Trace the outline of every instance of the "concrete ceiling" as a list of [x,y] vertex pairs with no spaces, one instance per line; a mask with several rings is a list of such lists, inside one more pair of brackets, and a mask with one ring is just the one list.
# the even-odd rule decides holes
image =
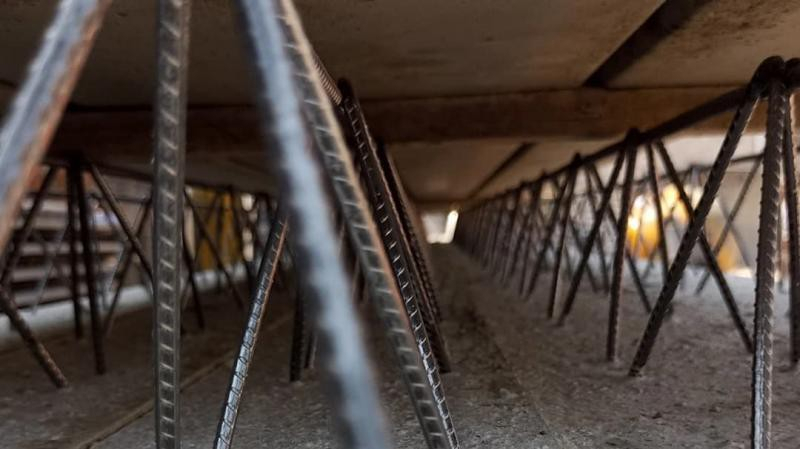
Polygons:
[[[350,77],[362,98],[373,130],[385,137],[412,196],[421,203],[448,204],[501,190],[568,161],[576,151],[588,153],[621,136],[630,126],[650,127],[746,81],[759,61],[772,54],[800,55],[795,29],[800,20],[800,0],[635,0],[496,0],[442,0],[436,3],[419,0],[297,0],[309,36],[332,75]],[[115,0],[72,99],[73,106],[92,107],[91,114],[74,107],[56,138],[54,151],[79,148],[101,162],[146,170],[149,153],[149,105],[153,96],[155,0]],[[248,179],[248,187],[270,184],[256,169],[263,160],[253,112],[248,110],[254,92],[230,0],[193,0],[190,103],[201,110],[190,116],[190,175],[224,183]],[[54,9],[54,0],[0,0],[0,109],[18,84]],[[642,51],[641,34],[651,28],[662,11],[680,9],[685,20],[660,30]],[[532,149],[511,164],[505,164],[522,142],[532,142]],[[612,77],[586,87],[594,75],[614,65]],[[703,129],[721,129],[724,119]]]
[[800,0],[726,0],[709,2],[698,9],[685,23],[660,42],[647,54],[639,59],[610,83],[613,88],[638,88],[645,87],[715,85],[737,85],[746,83],[750,78],[755,67],[762,60],[771,55],[780,55],[786,58],[800,56],[800,41],[797,37],[797,30],[800,23]]

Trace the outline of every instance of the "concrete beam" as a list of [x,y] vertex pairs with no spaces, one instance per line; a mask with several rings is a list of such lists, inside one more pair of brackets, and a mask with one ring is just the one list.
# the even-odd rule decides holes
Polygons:
[[[722,87],[706,88],[684,88],[617,90],[583,88],[572,90],[547,91],[521,94],[386,101],[365,101],[364,106],[371,129],[389,143],[434,142],[458,140],[513,139],[523,141],[601,139],[619,136],[631,127],[650,128],[731,89]],[[152,120],[149,110],[101,110],[67,111],[53,143],[53,152],[80,150],[104,154],[149,154]],[[188,153],[247,152],[261,150],[257,111],[249,106],[192,108],[188,114]],[[728,125],[726,116],[706,121],[694,128],[697,132],[722,131]]]
[[[371,128],[388,142],[398,143],[407,142],[510,138],[523,141],[601,139],[623,135],[630,127],[650,128],[702,103],[730,91],[730,87],[704,87],[700,88],[674,88],[619,90],[584,88],[569,90],[547,91],[520,94],[371,102],[365,102],[364,106]],[[719,117],[699,124],[694,130],[698,132],[724,131],[728,124],[728,117]]]

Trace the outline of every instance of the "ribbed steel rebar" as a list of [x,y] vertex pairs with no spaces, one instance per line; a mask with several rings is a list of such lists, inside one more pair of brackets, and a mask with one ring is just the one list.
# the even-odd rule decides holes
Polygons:
[[768,85],[769,98],[765,147],[763,161],[761,199],[759,221],[755,299],[753,370],[752,387],[752,417],[751,437],[752,449],[769,449],[771,445],[772,373],[773,329],[773,309],[775,276],[775,259],[778,248],[778,224],[781,204],[780,185],[781,168],[780,163],[783,145],[785,118],[787,111],[786,89],[781,80],[772,79]]
[[[401,352],[407,351],[413,339],[407,317],[404,323],[397,322],[395,313],[403,313],[401,297],[390,275],[389,261],[380,249],[380,240],[376,224],[370,219],[366,200],[359,186],[349,154],[331,106],[326,97],[318,76],[313,67],[313,57],[292,3],[287,0],[282,2],[285,23],[293,39],[289,48],[294,51],[295,72],[307,115],[314,131],[317,147],[321,153],[324,166],[333,184],[333,190],[344,214],[352,243],[372,288],[372,295],[383,318],[389,335],[402,364],[409,390],[414,397],[418,416],[425,416],[426,429],[433,425],[429,421],[439,421],[443,418],[429,407],[444,408],[443,416],[449,421],[449,412],[443,402],[428,402],[434,397],[430,386],[424,378],[419,378],[419,369],[425,369],[420,358],[410,358],[408,353],[400,356]],[[429,430],[427,435],[436,438],[428,441],[431,447],[457,447],[457,440],[450,424],[442,426],[449,431],[444,436]]]
[[611,282],[609,311],[608,328],[606,346],[606,361],[615,361],[617,354],[620,307],[622,292],[623,267],[631,203],[632,199],[632,191],[638,148],[632,144],[626,151],[626,168],[620,205],[620,209],[616,225],[616,243],[613,262],[613,270]]
[[[722,298],[747,351],[752,353],[752,342],[743,320],[732,292],[716,259],[713,254],[713,250],[710,245],[705,234],[701,232],[698,237],[699,245],[709,271],[714,278],[718,286]],[[694,210],[691,204],[691,198],[686,193],[683,183],[679,180],[679,176],[662,142],[656,140],[655,145],[660,155],[667,173],[677,190],[680,202],[689,216],[690,224],[694,214]]]
[[637,375],[645,365],[656,339],[664,318],[687,264],[693,248],[702,230],[703,225],[718,191],[731,158],[748,123],[754,109],[764,89],[765,82],[781,68],[776,68],[776,63],[781,64],[780,58],[770,58],[759,66],[753,79],[749,84],[746,95],[737,109],[706,182],[702,196],[696,208],[670,267],[667,280],[662,289],[639,344],[636,355],[629,371],[629,375]]
[[199,211],[187,192],[184,192],[184,199],[197,223],[195,229],[199,231],[202,239],[206,242],[212,257],[215,261],[222,277],[224,277],[229,286],[228,290],[232,293],[234,299],[238,307],[242,308],[245,302],[236,286],[233,277],[226,267],[220,251],[212,239],[212,237],[205,224],[209,221],[201,217]]
[[418,213],[413,210],[413,206],[403,184],[400,180],[400,175],[390,155],[381,144],[376,147],[378,157],[380,160],[384,175],[397,205],[410,248],[425,289],[430,307],[437,322],[442,320],[441,307],[439,303],[437,291],[433,281],[432,268],[430,261],[429,246],[421,241],[418,235],[419,226],[416,226],[412,216],[419,217]]
[[553,318],[557,296],[559,289],[559,281],[561,273],[561,266],[570,218],[577,175],[577,164],[568,174],[565,188],[567,189],[558,226],[559,230],[559,236],[555,248],[555,259],[552,274],[550,291],[547,308],[547,314],[548,318]]
[[[424,360],[426,356],[423,351],[423,361],[428,369],[433,391],[442,393],[436,400],[440,403],[444,402],[444,394],[436,369],[436,362],[441,372],[450,372],[451,366],[450,359],[445,340],[438,326],[436,317],[422,282],[422,277],[415,263],[407,236],[401,222],[398,203],[393,196],[387,180],[383,174],[376,147],[369,134],[364,117],[357,99],[351,87],[346,83],[342,83],[342,93],[344,98],[342,106],[350,124],[350,130],[360,167],[360,173],[364,178],[370,198],[376,223],[395,274],[399,289],[407,309],[418,346],[422,348],[430,346],[435,357],[435,362]],[[415,310],[420,312],[422,329],[416,321]],[[443,424],[448,421],[444,415],[440,420]],[[447,411],[447,407],[442,407],[439,412]],[[421,424],[425,424],[424,417],[420,417]]]
[[99,188],[102,195],[105,200],[110,207],[124,234],[132,250],[136,253],[145,272],[152,283],[152,268],[146,256],[143,248],[137,236],[116,199],[110,187],[103,176],[93,164],[87,163],[88,168],[93,180]]
[[226,395],[213,446],[216,449],[230,449],[244,387],[253,358],[261,324],[266,308],[278,264],[283,248],[287,231],[286,214],[280,204],[273,221],[257,276],[256,281],[239,347],[232,369]]
[[[338,152],[323,151],[321,155],[325,166],[341,164],[342,174],[329,174],[351,233],[365,238],[365,245],[359,249],[365,273],[374,284],[376,278],[384,281],[386,304],[378,304],[392,325],[388,330],[393,339],[411,343],[404,350],[417,355],[398,296],[391,297],[388,263],[377,245],[365,246],[378,240],[374,227],[366,228],[366,203],[356,184],[352,166],[347,159],[346,152],[329,103],[313,70],[313,57],[293,5],[281,0],[239,0],[260,87],[259,102],[262,109],[262,126],[266,135],[271,137],[277,158],[278,173],[293,229],[292,238],[296,265],[313,310],[320,339],[323,343],[323,363],[334,419],[345,447],[356,449],[387,449],[389,445],[383,415],[352,302],[352,296],[336,242],[336,234],[330,205],[318,158],[312,153],[312,143],[307,132],[308,127],[313,128],[321,150],[335,143]],[[304,92],[310,83],[313,92]],[[360,217],[359,227],[353,222]]]
[[74,162],[70,167],[70,179],[75,185],[75,190],[79,214],[81,247],[81,251],[84,267],[84,283],[86,288],[90,312],[90,321],[95,362],[95,373],[102,374],[106,372],[106,364],[99,305],[96,289],[95,266],[95,260],[93,248],[93,234],[94,230],[91,225],[91,220],[90,216],[93,212],[89,210],[84,181],[81,175],[82,169],[80,162]]
[[555,178],[552,181],[558,192],[556,197],[553,202],[549,217],[547,217],[545,230],[538,253],[536,257],[536,262],[527,288],[522,298],[529,301],[537,282],[538,277],[543,269],[548,250],[552,247],[551,240],[559,221],[559,214],[566,196],[571,177],[569,173],[562,184],[559,184]]
[[154,314],[154,332],[155,420],[156,448],[161,449],[179,449],[181,445],[180,422],[180,343],[181,305],[180,301],[183,218],[183,201],[184,179],[189,31],[191,5],[189,0],[160,0],[158,4],[157,49],[156,73],[157,80],[154,110],[155,115],[153,181],[153,280],[155,301]]
[[[600,267],[603,283],[603,287],[606,292],[610,292],[610,276],[605,251],[606,246],[604,236],[602,232],[598,232],[596,238],[596,252],[600,263]],[[594,184],[592,176],[588,168],[584,168],[586,191],[590,208],[590,212],[593,217],[597,207],[597,200],[595,196]],[[585,241],[576,242],[582,252]],[[598,189],[602,196],[602,186],[599,186]]]
[[[620,151],[616,158],[608,184],[603,192],[599,206],[594,212],[593,224],[589,234],[584,242],[582,255],[573,275],[572,281],[564,302],[561,313],[558,320],[558,325],[563,325],[573,306],[579,285],[584,271],[588,263],[594,243],[597,238],[609,206],[614,188],[620,173],[625,157],[625,151]],[[602,189],[602,185],[597,186]]]
[[800,220],[798,208],[797,176],[794,150],[791,108],[785,114],[784,135],[782,153],[783,159],[784,187],[787,210],[789,242],[790,300],[790,319],[791,360],[794,365],[800,362]]
[[59,368],[50,354],[41,342],[35,335],[21,315],[18,309],[13,303],[5,291],[0,290],[0,312],[6,315],[14,328],[28,347],[35,358],[56,387],[61,388],[68,386],[67,380]]
[[534,250],[534,228],[536,225],[536,217],[541,201],[542,192],[544,184],[544,175],[536,181],[533,191],[531,202],[528,208],[527,224],[524,225],[524,236],[520,245],[521,251],[518,249],[514,264],[519,277],[519,282],[517,286],[517,292],[520,297],[523,294],[527,277],[526,269]]
[[[751,169],[747,174],[743,182],[739,195],[738,195],[732,208],[728,211],[720,199],[720,206],[724,214],[727,212],[726,220],[723,228],[720,232],[719,236],[712,249],[715,256],[719,254],[729,234],[734,228],[734,222],[749,190],[751,184],[762,164],[761,156],[754,161]],[[711,274],[711,270],[707,270],[699,280],[694,294],[700,294],[705,286]],[[743,256],[743,259],[747,265],[746,257]]]
[[651,143],[646,146],[646,154],[648,170],[648,179],[653,200],[656,213],[657,226],[658,232],[658,251],[662,267],[662,277],[664,282],[666,282],[667,274],[669,267],[669,253],[666,236],[664,228],[664,215],[662,205],[661,193],[659,186],[659,178],[656,171],[654,151]]
[[61,0],[53,19],[48,27],[35,57],[29,66],[26,78],[11,104],[0,131],[0,218],[0,248],[4,247],[12,231],[29,178],[35,167],[41,160],[57,127],[66,104],[77,80],[111,0]]

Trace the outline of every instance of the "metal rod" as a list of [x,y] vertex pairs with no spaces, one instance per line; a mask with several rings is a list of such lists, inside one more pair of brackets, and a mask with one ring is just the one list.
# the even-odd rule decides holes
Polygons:
[[662,207],[661,195],[659,185],[658,176],[656,171],[654,151],[651,143],[646,146],[646,154],[649,174],[648,178],[656,212],[656,216],[658,233],[658,251],[660,258],[662,269],[662,276],[663,282],[666,282],[669,268],[669,253],[664,225],[664,215]]
[[773,314],[775,262],[779,239],[778,228],[780,209],[780,163],[785,127],[785,116],[787,112],[787,99],[786,88],[780,80],[774,79],[768,84],[769,98],[767,117],[766,141],[763,161],[761,199],[759,220],[755,299],[754,338],[752,397],[752,418],[751,437],[752,449],[769,449],[771,445],[772,370],[773,330]]
[[61,0],[53,18],[44,34],[36,55],[30,64],[24,81],[9,108],[0,131],[0,166],[3,170],[0,180],[0,247],[4,247],[13,229],[22,198],[25,194],[30,176],[43,157],[60,120],[63,111],[78,78],[111,0]]
[[[630,274],[645,312],[650,313],[652,309],[643,282],[639,273],[637,265],[630,251],[626,248],[624,251],[624,256]],[[615,233],[618,231],[616,226],[618,222],[617,216],[610,204],[607,213],[607,217],[612,224]],[[602,186],[602,180],[601,180],[594,164],[592,162],[589,167],[598,185]]]
[[75,336],[79,339],[83,337],[82,315],[81,298],[79,285],[80,281],[80,274],[78,266],[78,256],[77,241],[79,237],[76,224],[77,218],[75,214],[77,206],[77,195],[75,183],[72,179],[72,174],[67,170],[67,191],[68,195],[67,204],[67,222],[69,237],[70,288],[71,297],[73,305],[73,315]]
[[559,211],[562,206],[567,190],[570,174],[567,180],[560,186],[554,179],[553,182],[558,190],[557,197],[553,203],[551,212],[547,220],[547,224],[545,230],[545,234],[536,259],[536,263],[527,289],[523,297],[527,300],[530,300],[531,295],[536,285],[536,282],[541,271],[546,257],[546,253],[551,245],[550,242],[553,234],[558,223]]
[[789,242],[789,263],[790,285],[789,295],[790,301],[790,322],[791,362],[796,365],[800,360],[800,219],[798,209],[797,177],[794,150],[791,108],[784,113],[785,117],[782,155],[784,174],[784,183],[787,211]]
[[191,256],[186,238],[185,228],[184,230],[182,240],[183,247],[182,250],[184,263],[187,269],[187,286],[191,288],[192,294],[192,299],[195,309],[195,313],[199,329],[205,329],[205,318],[200,296],[200,292],[195,278],[196,274],[193,260]]
[[197,224],[196,229],[198,229],[207,244],[211,254],[217,264],[221,274],[226,280],[230,287],[229,289],[233,295],[238,307],[243,307],[244,301],[238,290],[231,274],[226,268],[219,250],[214,243],[210,234],[204,223],[196,206],[189,196],[187,191],[184,196],[185,201],[196,220]]
[[87,163],[90,173],[106,202],[110,207],[128,241],[127,243],[137,255],[143,268],[149,279],[152,284],[153,278],[153,274],[152,269],[141,244],[128,220],[125,216],[119,204],[116,200],[108,184],[102,175],[93,164]]
[[[343,95],[342,107],[349,121],[362,176],[366,178],[367,192],[372,200],[374,220],[383,242],[390,264],[394,271],[397,285],[407,313],[426,373],[426,385],[436,405],[435,410],[428,410],[426,404],[420,400],[412,387],[408,384],[408,390],[426,441],[429,447],[456,447],[455,431],[451,420],[439,371],[451,371],[451,364],[445,340],[439,328],[418,274],[414,268],[409,246],[401,226],[397,203],[392,196],[386,179],[382,174],[376,146],[370,137],[356,96],[350,85],[344,82],[339,84]],[[427,346],[433,353],[433,360]]]
[[[760,158],[755,160],[751,169],[747,174],[740,191],[730,212],[726,218],[725,224],[713,248],[713,253],[715,257],[719,254],[726,240],[729,233],[733,228],[734,222],[746,196],[749,191],[751,184],[761,165],[762,160]],[[711,271],[707,271],[699,281],[695,290],[695,294],[700,294],[705,286]],[[724,209],[721,200],[719,205]],[[748,260],[743,256],[746,264]]]
[[[604,288],[606,292],[610,292],[610,277],[608,265],[605,252],[605,240],[602,232],[598,232],[596,238],[596,250],[599,259]],[[587,188],[587,193],[591,210],[591,214],[594,215],[597,205],[593,186],[594,182],[589,170],[584,169],[585,181]],[[581,249],[586,242],[576,242]],[[600,190],[602,195],[602,186],[598,186],[598,190]]]
[[568,173],[565,188],[567,190],[562,209],[559,227],[559,238],[555,248],[555,256],[550,293],[547,309],[547,314],[548,318],[553,318],[558,290],[558,283],[560,276],[562,259],[569,224],[578,168],[579,158],[575,158],[573,169]]
[[606,361],[613,361],[617,358],[619,326],[619,318],[622,289],[623,266],[630,211],[633,182],[635,171],[638,148],[632,145],[626,150],[626,168],[619,213],[616,228],[617,237],[613,262],[613,269],[610,295],[609,314],[606,348]]
[[517,254],[522,254],[522,263],[515,262],[515,265],[520,265],[519,276],[518,295],[522,296],[526,285],[528,265],[533,254],[535,247],[533,235],[536,222],[537,213],[540,207],[544,184],[544,178],[540,177],[536,183],[532,194],[532,198],[528,213],[529,221],[525,228],[526,236],[522,247],[525,250]]
[[614,188],[625,158],[625,153],[620,151],[615,161],[607,186],[603,188],[602,183],[597,187],[603,191],[599,207],[594,212],[593,224],[589,234],[586,239],[583,246],[583,252],[576,268],[558,321],[559,325],[563,325],[573,306],[579,285],[584,271],[588,263],[594,243],[597,238],[605,216],[608,210]]
[[67,380],[49,353],[30,328],[19,312],[18,308],[13,303],[6,292],[0,289],[0,310],[8,317],[11,324],[28,347],[34,357],[57,388],[63,388],[69,385]]
[[213,445],[214,449],[230,449],[243,392],[250,366],[252,362],[261,324],[263,319],[277,268],[282,252],[288,227],[285,212],[282,206],[278,206],[278,210],[275,215],[257,276],[257,287],[253,290],[246,322],[237,354],[235,358],[220,419],[218,425]]
[[776,58],[770,58],[760,65],[748,86],[746,95],[741,102],[730,125],[706,184],[700,201],[692,214],[692,218],[679,246],[678,251],[670,267],[667,281],[663,287],[639,345],[636,355],[629,371],[629,375],[637,375],[646,363],[656,339],[662,323],[679,282],[685,269],[694,246],[702,231],[703,224],[709,212],[731,158],[748,123],[756,104],[764,89],[764,78],[772,75],[776,70]]
[[2,263],[2,273],[0,276],[0,284],[6,286],[10,280],[11,274],[22,256],[22,248],[24,244],[28,239],[33,229],[37,216],[41,209],[48,191],[54,180],[58,170],[54,168],[49,168],[46,173],[39,188],[34,197],[20,228],[16,230],[12,239],[13,244],[11,249],[7,253]]
[[75,160],[70,168],[70,180],[75,183],[75,190],[79,212],[80,232],[84,270],[84,282],[88,297],[90,312],[90,322],[92,333],[92,338],[95,360],[95,369],[98,374],[105,374],[106,368],[105,351],[103,341],[100,307],[97,297],[94,258],[92,247],[93,233],[90,223],[90,211],[88,205],[82,173],[82,165],[79,160]]
[[186,133],[186,116],[190,10],[191,0],[159,0],[158,13],[155,116],[153,180],[153,280],[155,301],[154,320],[155,435],[157,449],[179,449],[181,445],[180,404],[180,348],[181,306],[180,298],[183,219],[183,206]]
[[[339,151],[332,153],[321,147],[323,163],[330,162],[343,170],[342,176],[328,176],[347,219],[351,238],[364,239],[358,252],[366,274],[373,287],[373,296],[385,320],[391,312],[394,322],[388,330],[397,330],[393,342],[413,358],[416,353],[409,327],[390,277],[388,262],[382,252],[374,225],[368,221],[365,201],[357,183],[340,134],[328,102],[324,99],[319,80],[307,69],[313,63],[308,44],[291,3],[281,1],[239,0],[259,83],[259,103],[262,109],[261,125],[265,134],[273,139],[279,176],[294,229],[291,241],[295,248],[294,254],[304,287],[315,313],[316,325],[325,348],[323,365],[331,394],[334,417],[345,447],[356,449],[386,449],[390,446],[371,370],[362,341],[360,326],[356,320],[348,284],[335,242],[335,229],[332,221],[327,189],[322,177],[319,161],[311,152],[306,120],[316,114],[305,114],[304,108],[318,107],[325,122],[318,130],[327,136]],[[309,87],[313,90],[300,98],[299,92]],[[423,380],[424,370],[416,370],[416,374]],[[302,103],[306,98],[314,103]]]
[[[122,260],[120,264],[121,280],[116,289],[110,305],[107,312],[103,328],[103,335],[107,337],[110,333],[116,316],[116,309],[120,298],[125,276],[133,262],[133,253],[127,245],[124,251]],[[148,217],[152,210],[152,202],[149,198],[147,202],[143,206],[144,209],[139,220],[135,234],[140,239],[143,232],[148,221]]]

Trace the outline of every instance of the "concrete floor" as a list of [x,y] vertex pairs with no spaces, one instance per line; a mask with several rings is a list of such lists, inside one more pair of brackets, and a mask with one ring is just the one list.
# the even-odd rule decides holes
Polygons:
[[[665,327],[644,377],[630,380],[624,374],[646,318],[631,291],[625,290],[621,363],[612,366],[602,361],[607,303],[587,288],[582,291],[567,327],[557,328],[544,318],[545,290],[538,291],[528,304],[501,289],[456,247],[435,247],[434,254],[445,317],[444,329],[454,361],[454,372],[444,376],[447,396],[463,448],[747,448],[749,405],[749,356],[744,351],[711,284],[702,297],[679,294],[675,315]],[[5,448],[154,448],[150,407],[149,310],[141,309],[123,316],[108,343],[110,373],[100,377],[93,375],[88,341],[76,342],[70,335],[54,336],[47,343],[73,384],[68,390],[55,392],[24,350],[8,350],[0,354],[0,431]],[[308,371],[302,383],[288,383],[289,344],[291,336],[291,302],[281,294],[272,299],[248,384],[234,442],[234,447],[337,447],[316,372]],[[208,330],[198,333],[189,312],[184,343],[183,447],[211,447],[241,316],[229,298],[208,296],[208,316],[214,318]],[[397,448],[421,448],[424,444],[402,387],[369,307],[364,308],[370,347],[376,361],[381,389]],[[800,417],[800,391],[793,371],[777,369],[775,384],[775,447],[800,447],[800,436],[793,425]],[[782,369],[786,359],[785,295],[779,295],[776,359]],[[752,283],[731,279],[750,323],[752,314]],[[658,292],[653,271],[651,297]],[[544,277],[539,285],[550,285]]]

